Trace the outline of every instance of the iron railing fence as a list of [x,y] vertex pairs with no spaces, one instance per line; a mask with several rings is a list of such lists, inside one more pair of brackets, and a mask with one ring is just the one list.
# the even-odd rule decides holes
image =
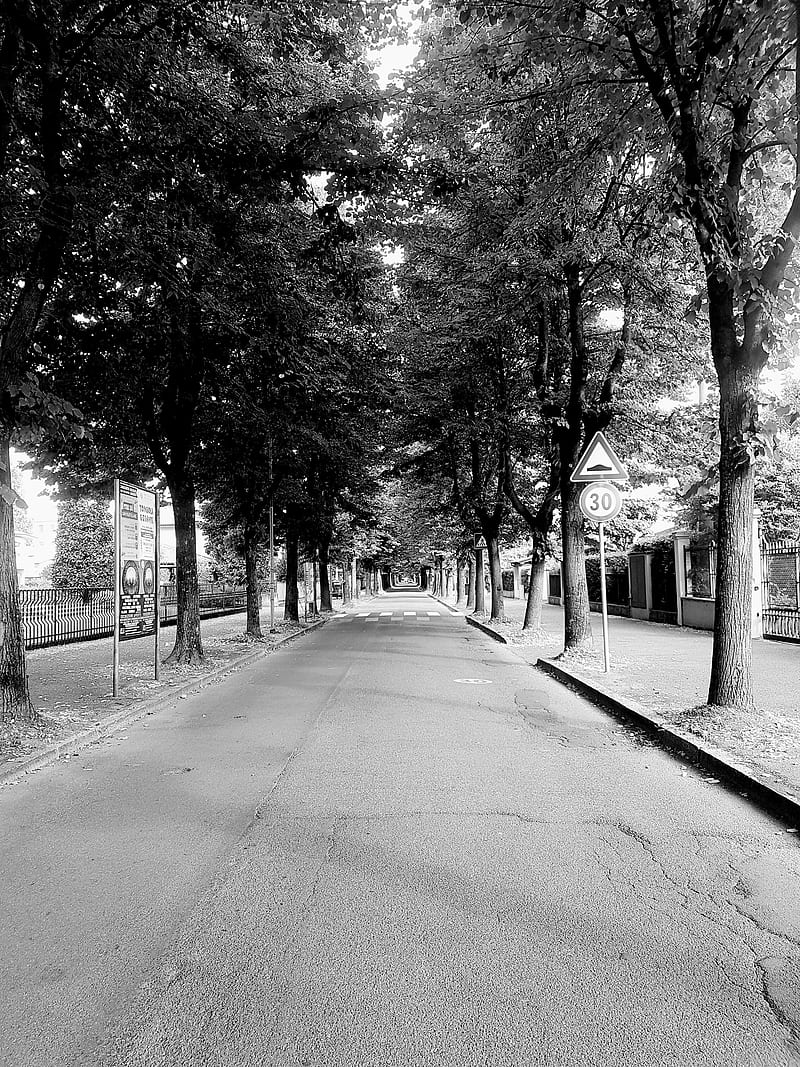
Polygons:
[[762,621],[764,637],[800,642],[800,542],[784,541],[762,542],[761,548],[762,570],[762,594],[763,598]]
[[[22,622],[23,640],[27,649],[40,648],[109,636],[113,633],[114,589],[104,588],[47,588],[43,589],[22,589],[19,594]],[[200,614],[202,619],[246,610],[246,588],[218,583],[200,584]],[[177,594],[175,584],[161,586],[161,601],[160,614],[162,624],[175,623],[177,615]]]

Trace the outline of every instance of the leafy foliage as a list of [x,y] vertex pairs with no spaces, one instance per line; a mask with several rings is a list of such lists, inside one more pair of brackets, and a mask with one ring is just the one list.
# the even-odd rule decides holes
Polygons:
[[114,570],[113,553],[113,523],[107,501],[92,499],[65,500],[59,503],[55,550],[55,556],[52,566],[52,582],[54,586],[66,588],[112,587]]

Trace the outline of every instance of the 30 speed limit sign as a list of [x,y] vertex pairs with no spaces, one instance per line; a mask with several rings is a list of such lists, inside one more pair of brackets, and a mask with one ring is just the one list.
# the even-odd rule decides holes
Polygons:
[[620,513],[622,506],[622,495],[614,484],[603,481],[590,483],[583,489],[579,501],[582,512],[588,519],[603,523],[613,520]]

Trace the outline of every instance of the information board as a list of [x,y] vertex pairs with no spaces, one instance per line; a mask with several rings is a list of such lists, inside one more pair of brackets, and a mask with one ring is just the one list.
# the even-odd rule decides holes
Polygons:
[[156,627],[156,559],[157,493],[120,481],[118,498],[119,510],[118,571],[120,584],[119,595],[119,629],[120,641],[154,634]]
[[160,639],[159,529],[160,493],[115,479],[114,490],[115,611],[114,616],[112,687],[113,695],[118,696],[120,668],[120,641],[142,637],[153,636],[154,678],[159,681]]

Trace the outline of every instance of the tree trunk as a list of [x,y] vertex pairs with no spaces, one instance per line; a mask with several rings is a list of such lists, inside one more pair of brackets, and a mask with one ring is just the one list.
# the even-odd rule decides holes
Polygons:
[[176,637],[173,649],[165,662],[175,664],[195,664],[204,662],[200,626],[199,589],[197,562],[194,483],[191,475],[185,475],[181,480],[170,479],[169,486],[172,498],[175,523],[176,549],[176,581],[177,603]]
[[485,612],[485,571],[484,564],[483,549],[475,549],[475,602],[474,613],[483,615]]
[[299,552],[299,539],[296,533],[288,532],[286,539],[286,579],[284,620],[299,622],[298,560]]
[[357,560],[355,556],[350,564],[351,568],[351,592],[352,600],[357,603],[359,599],[358,570]]
[[456,562],[456,605],[460,602],[463,597],[464,569],[463,562],[460,557],[457,557]]
[[476,578],[477,570],[475,560],[475,553],[470,553],[467,566],[467,598],[466,607],[468,611],[474,610],[475,604],[475,596]]
[[584,523],[579,504],[580,486],[569,482],[569,471],[562,481],[562,538],[564,625],[565,629],[564,650],[569,651],[593,647],[593,640],[586,574],[584,530]]
[[529,584],[523,627],[526,630],[540,630],[542,621],[542,591],[546,565],[544,555],[533,548]]
[[323,541],[318,545],[319,560],[320,611],[324,612],[329,612],[333,611],[330,583],[329,570],[329,542]]
[[[34,722],[37,717],[30,700],[23,639],[16,565],[13,503],[0,497],[0,722],[15,721]],[[8,492],[11,487],[11,471],[9,439],[0,439],[0,485]]]
[[743,444],[743,434],[757,416],[758,373],[727,360],[726,365],[718,366],[720,389],[720,490],[718,516],[717,581],[713,652],[708,704],[751,709],[754,705],[752,674],[752,599],[753,581],[752,530],[753,526],[755,469]]
[[258,562],[257,558],[258,540],[254,532],[245,527],[244,536],[246,582],[247,596],[247,624],[246,631],[248,635],[258,638],[262,637],[260,618],[261,606],[261,587],[258,572]]
[[502,583],[502,575],[498,537],[489,535],[487,539],[487,545],[490,581],[491,603],[491,621],[500,621],[504,620],[504,601]]

